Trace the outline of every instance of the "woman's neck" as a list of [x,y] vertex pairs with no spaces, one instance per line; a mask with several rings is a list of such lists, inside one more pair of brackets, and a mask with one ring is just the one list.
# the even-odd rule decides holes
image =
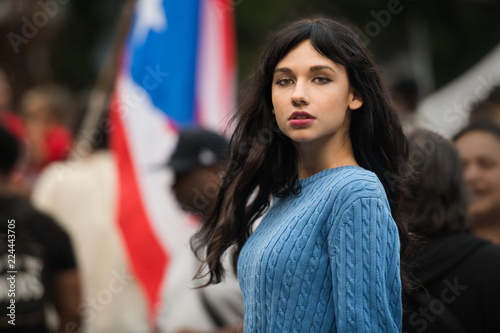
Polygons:
[[351,165],[358,165],[354,157],[352,146],[349,136],[335,140],[335,138],[330,140],[321,138],[313,142],[301,143],[296,143],[295,145],[298,156],[298,178],[301,179],[309,177],[321,171],[337,167]]

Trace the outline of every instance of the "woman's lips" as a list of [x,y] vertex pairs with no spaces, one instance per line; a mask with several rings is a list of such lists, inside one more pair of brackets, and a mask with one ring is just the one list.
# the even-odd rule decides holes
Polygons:
[[297,111],[292,113],[288,120],[291,126],[296,127],[304,127],[310,125],[315,119],[315,117],[304,111]]

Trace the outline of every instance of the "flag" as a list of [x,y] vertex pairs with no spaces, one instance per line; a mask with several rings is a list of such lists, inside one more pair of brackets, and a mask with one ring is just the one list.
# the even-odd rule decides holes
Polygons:
[[119,195],[117,207],[117,221],[132,269],[143,288],[149,307],[151,318],[157,313],[165,284],[168,279],[170,259],[178,241],[183,238],[185,228],[181,214],[169,190],[173,176],[162,168],[175,147],[178,130],[182,127],[196,125],[220,130],[226,125],[234,97],[235,63],[232,1],[227,0],[139,0],[136,5],[131,28],[122,52],[112,100],[110,118],[114,129],[111,133],[111,147],[115,154],[118,162]]

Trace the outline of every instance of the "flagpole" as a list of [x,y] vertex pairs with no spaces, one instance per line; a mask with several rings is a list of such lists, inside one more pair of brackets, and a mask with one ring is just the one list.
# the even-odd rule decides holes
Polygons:
[[[82,143],[89,140],[84,134],[92,131],[96,129],[104,111],[110,103],[109,97],[113,90],[118,68],[120,52],[128,34],[136,2],[136,0],[126,0],[122,6],[116,32],[108,51],[107,55],[96,81],[96,83],[90,94],[88,106],[83,120],[79,130],[77,138],[75,142],[75,147],[78,147]],[[82,158],[91,153],[91,150],[73,149],[70,154],[70,158]],[[95,143],[90,142],[91,145]]]

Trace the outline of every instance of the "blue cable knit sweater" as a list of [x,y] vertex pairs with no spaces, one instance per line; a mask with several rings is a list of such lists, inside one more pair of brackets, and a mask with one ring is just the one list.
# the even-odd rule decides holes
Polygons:
[[275,199],[268,212],[242,249],[238,263],[238,276],[244,299],[244,333],[297,332],[400,332],[402,325],[401,287],[399,267],[399,240],[397,227],[392,217],[384,188],[375,174],[360,167],[346,166],[322,171],[308,178],[299,180],[303,190],[298,194]]

